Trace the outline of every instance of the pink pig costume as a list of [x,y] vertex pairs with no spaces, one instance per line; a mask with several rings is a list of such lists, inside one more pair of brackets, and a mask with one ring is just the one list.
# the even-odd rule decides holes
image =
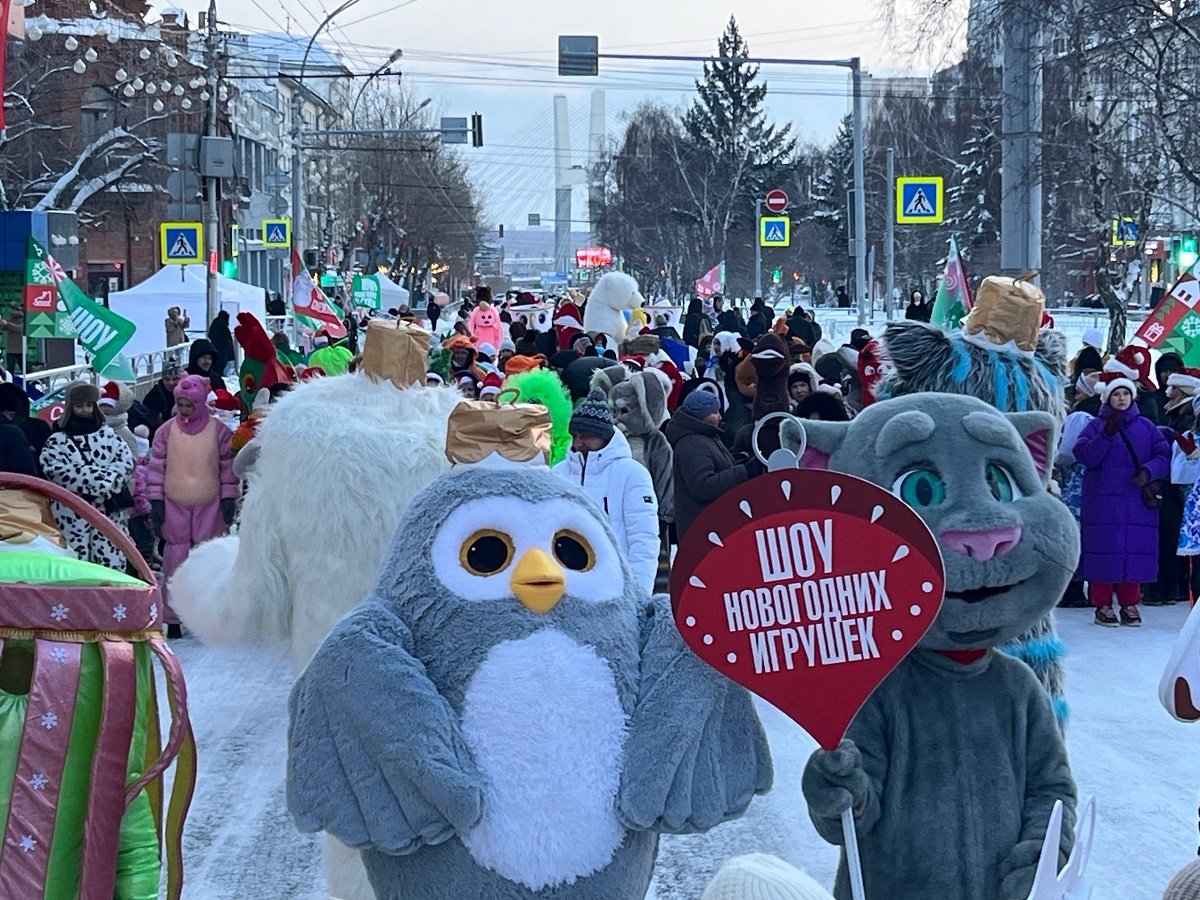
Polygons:
[[[241,485],[233,470],[232,432],[212,416],[206,404],[210,384],[207,378],[189,375],[181,379],[174,391],[175,397],[191,400],[195,409],[187,419],[178,411],[155,434],[147,476],[147,494],[151,501],[163,501],[166,509],[161,529],[165,547],[162,566],[164,602],[166,598],[165,580],[183,563],[193,546],[228,533],[228,523],[222,513],[222,501],[236,500]],[[178,619],[165,602],[165,622],[177,625]]]

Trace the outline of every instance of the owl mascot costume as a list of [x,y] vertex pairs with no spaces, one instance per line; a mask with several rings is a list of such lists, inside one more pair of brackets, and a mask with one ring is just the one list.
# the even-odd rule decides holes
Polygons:
[[660,834],[702,832],[743,813],[754,796],[770,788],[771,766],[766,739],[748,693],[704,664],[681,642],[666,597],[651,598],[639,589],[604,517],[580,489],[538,465],[518,465],[495,453],[480,463],[457,466],[416,497],[400,522],[373,593],[336,625],[292,690],[287,795],[294,821],[305,831],[324,830],[360,852],[378,900],[641,900],[649,888]]

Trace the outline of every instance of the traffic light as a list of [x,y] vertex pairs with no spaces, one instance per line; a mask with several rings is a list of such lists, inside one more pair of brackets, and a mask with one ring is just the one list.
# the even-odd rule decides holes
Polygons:
[[221,264],[221,275],[225,277],[233,279],[237,277],[238,266],[236,259],[226,259]]
[[1178,267],[1182,270],[1186,270],[1192,268],[1200,257],[1200,252],[1198,252],[1198,243],[1196,234],[1183,234],[1180,240],[1177,261]]
[[483,121],[481,113],[474,113],[470,118],[470,129],[471,145],[477,148],[483,146]]
[[772,277],[775,284],[779,284],[781,280],[782,276],[782,269],[778,267],[774,269]]

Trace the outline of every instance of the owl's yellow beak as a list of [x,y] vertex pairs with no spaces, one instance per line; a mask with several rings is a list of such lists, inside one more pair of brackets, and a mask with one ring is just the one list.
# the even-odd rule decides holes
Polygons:
[[515,597],[528,609],[539,614],[549,613],[560,600],[565,590],[565,576],[560,566],[544,551],[534,548],[525,552],[515,567],[510,582],[511,589]]

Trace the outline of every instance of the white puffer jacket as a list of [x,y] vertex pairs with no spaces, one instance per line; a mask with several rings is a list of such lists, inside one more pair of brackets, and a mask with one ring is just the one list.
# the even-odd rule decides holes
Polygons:
[[608,517],[620,547],[626,555],[635,578],[648,594],[652,593],[657,570],[660,544],[657,500],[649,471],[633,457],[627,439],[618,429],[609,444],[603,449],[585,455],[573,449],[569,451],[566,459],[555,467],[556,472],[582,486],[591,499]]

